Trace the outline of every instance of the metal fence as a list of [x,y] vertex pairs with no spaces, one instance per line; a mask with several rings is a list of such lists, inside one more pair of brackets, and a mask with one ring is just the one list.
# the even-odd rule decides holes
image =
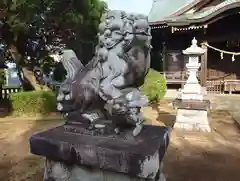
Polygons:
[[1,94],[0,95],[0,99],[8,99],[10,94],[13,93],[19,92],[23,89],[19,86],[19,87],[14,86],[16,87],[7,86],[3,86],[1,87],[0,88]]
[[[213,94],[211,95],[218,94],[222,94],[227,93],[231,94],[233,92],[239,92],[240,90],[240,80],[233,79],[231,80],[225,79],[219,76],[212,78],[214,76],[209,76],[213,79],[211,79],[208,77],[207,76],[206,89],[208,94]],[[175,84],[182,85],[186,83],[187,77],[186,72],[180,71],[176,72],[159,72],[163,74],[167,82],[167,84]],[[198,77],[200,77],[200,72],[198,72]]]

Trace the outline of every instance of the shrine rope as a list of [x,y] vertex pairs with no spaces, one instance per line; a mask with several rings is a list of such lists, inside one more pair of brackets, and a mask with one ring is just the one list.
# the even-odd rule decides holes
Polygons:
[[212,49],[221,53],[221,59],[223,59],[223,54],[227,54],[232,55],[232,61],[236,60],[235,59],[234,55],[235,56],[239,56],[240,54],[240,52],[234,52],[222,50],[214,47],[205,42],[206,43],[201,43],[201,45],[203,45],[207,47]]

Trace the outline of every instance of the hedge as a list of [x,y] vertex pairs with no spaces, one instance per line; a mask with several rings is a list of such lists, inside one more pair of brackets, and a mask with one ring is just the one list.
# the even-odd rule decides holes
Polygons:
[[22,92],[14,93],[10,94],[10,98],[12,109],[12,115],[14,116],[27,115],[45,115],[56,111],[56,95],[54,92],[48,91],[30,91],[26,92]]
[[162,74],[161,74],[157,71],[151,68],[147,76],[146,77],[144,85],[140,88],[142,93],[148,97],[150,103],[155,103],[157,102],[163,98],[166,92],[167,87],[166,85],[166,81]]

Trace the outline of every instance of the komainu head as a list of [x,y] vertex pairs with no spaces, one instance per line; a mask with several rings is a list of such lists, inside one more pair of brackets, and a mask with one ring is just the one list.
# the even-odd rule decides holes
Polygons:
[[[132,77],[127,77],[130,81],[135,80],[140,77],[144,78],[150,66],[151,35],[151,30],[148,21],[147,16],[139,14],[132,14],[121,11],[113,10],[114,11],[109,11],[102,17],[102,21],[99,26],[99,31],[98,35],[99,41],[99,47],[101,51],[97,50],[96,54],[100,55],[99,59],[103,59],[103,61],[106,61],[110,52],[115,52],[118,57],[126,62],[131,70],[131,72],[134,68],[135,74],[134,72],[130,75],[128,75]],[[116,61],[120,61],[117,58]]]
[[150,48],[151,36],[150,32],[150,28],[148,24],[148,20],[146,16],[139,14],[132,14],[121,11],[113,10],[114,11],[109,11],[104,15],[103,16],[102,21],[99,26],[99,43],[108,48],[111,48],[118,43],[122,41],[124,41],[126,45],[129,44],[129,45],[134,42],[132,41],[138,41],[138,43],[144,44]]

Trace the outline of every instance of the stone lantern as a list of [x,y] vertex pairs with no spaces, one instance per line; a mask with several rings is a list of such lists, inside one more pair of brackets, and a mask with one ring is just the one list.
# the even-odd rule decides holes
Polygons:
[[199,68],[201,64],[199,62],[199,57],[205,53],[205,50],[197,46],[197,40],[194,38],[190,47],[183,51],[184,54],[189,56],[189,60],[186,66],[189,76],[184,87],[181,91],[179,97],[173,101],[174,108],[177,108],[177,112],[176,121],[173,127],[179,129],[203,131],[210,132],[211,130],[209,125],[207,113],[210,107],[210,101],[203,98],[207,91],[199,84],[197,77],[197,73]]
[[206,92],[201,86],[197,78],[197,74],[199,67],[200,69],[199,57],[205,53],[205,50],[197,45],[197,41],[195,38],[192,40],[192,44],[190,47],[185,50],[183,50],[183,54],[184,54],[189,56],[189,60],[187,64],[186,65],[187,71],[189,74],[189,76],[185,85],[184,86],[183,90],[182,90],[180,95],[181,97],[181,99],[190,100],[203,100],[203,96],[207,93]]

